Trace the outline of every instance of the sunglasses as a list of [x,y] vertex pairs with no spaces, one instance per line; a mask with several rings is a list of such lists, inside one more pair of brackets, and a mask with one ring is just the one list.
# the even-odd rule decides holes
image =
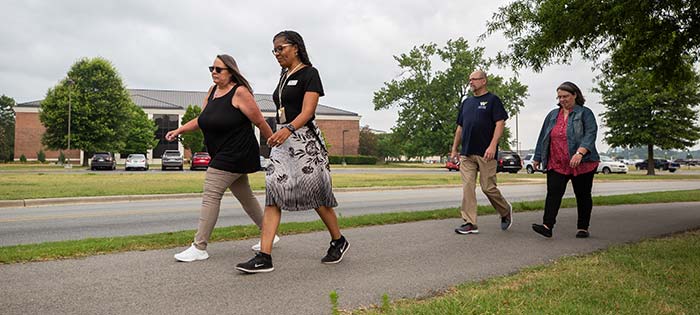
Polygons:
[[209,72],[213,72],[220,73],[224,70],[228,70],[230,68],[225,67],[221,68],[223,67],[208,66]]
[[288,43],[286,44],[285,44],[275,47],[272,51],[273,54],[276,55],[280,53],[284,50],[285,47],[293,45],[293,44]]

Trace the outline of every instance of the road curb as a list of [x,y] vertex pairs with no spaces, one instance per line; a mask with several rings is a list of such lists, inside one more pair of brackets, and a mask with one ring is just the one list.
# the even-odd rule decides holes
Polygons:
[[[78,197],[54,198],[28,199],[20,200],[0,200],[0,208],[42,206],[51,205],[72,204],[95,203],[124,202],[131,202],[155,200],[178,199],[188,199],[201,198],[202,193],[183,193],[179,194],[136,195],[106,196]],[[443,188],[450,188],[459,187],[462,185],[429,185],[427,186],[401,186],[379,187],[364,187],[334,188],[333,190],[339,192],[366,191],[401,190]],[[265,191],[254,191],[254,195],[264,195]]]

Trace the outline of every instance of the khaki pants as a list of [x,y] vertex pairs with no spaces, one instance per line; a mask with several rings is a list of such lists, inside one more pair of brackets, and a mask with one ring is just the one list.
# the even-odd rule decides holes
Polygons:
[[487,161],[482,157],[477,155],[470,155],[466,156],[460,156],[460,172],[463,184],[463,195],[461,209],[461,215],[465,222],[477,225],[477,205],[475,188],[476,188],[477,171],[480,173],[479,179],[481,188],[493,207],[499,212],[502,217],[509,214],[509,206],[506,200],[502,195],[496,184],[496,179],[497,161],[494,159]]
[[221,200],[226,190],[229,189],[238,200],[244,210],[260,229],[262,226],[263,212],[250,187],[247,174],[241,174],[224,171],[209,167],[206,172],[204,184],[204,191],[202,197],[202,203],[197,233],[195,234],[194,244],[198,249],[202,250],[206,249],[208,241],[219,216]]

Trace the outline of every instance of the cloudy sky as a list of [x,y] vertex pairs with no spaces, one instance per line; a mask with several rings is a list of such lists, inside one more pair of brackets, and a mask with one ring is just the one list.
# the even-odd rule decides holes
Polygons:
[[[374,111],[371,96],[387,81],[398,76],[399,68],[392,56],[407,52],[414,46],[431,42],[443,46],[448,39],[463,37],[472,44],[485,47],[489,57],[508,46],[503,37],[496,35],[478,43],[476,38],[485,31],[486,22],[498,8],[509,1],[417,1],[411,0],[357,1],[188,1],[180,0],[154,1],[0,0],[0,19],[4,22],[0,32],[0,93],[14,98],[18,103],[43,99],[47,90],[63,78],[70,67],[78,58],[102,56],[112,62],[129,88],[205,91],[212,82],[207,69],[217,53],[228,53],[235,57],[242,71],[258,93],[271,93],[277,82],[279,67],[271,53],[272,37],[281,30],[290,29],[298,31],[304,37],[312,62],[320,71],[326,94],[321,103],[355,112],[362,116],[360,124],[387,131],[395,125],[398,109]],[[573,81],[580,86],[588,100],[588,104],[597,115],[601,113],[600,97],[590,92],[595,74],[587,62],[577,60],[570,65],[551,66],[539,74],[524,70],[519,73],[519,80],[529,87],[529,97],[519,117],[520,149],[533,149],[544,115],[555,106],[556,85],[564,81]],[[515,74],[506,69],[491,68],[492,73],[508,77]],[[609,149],[602,139],[602,128],[598,140],[600,152]],[[507,122],[515,134],[515,118]]]

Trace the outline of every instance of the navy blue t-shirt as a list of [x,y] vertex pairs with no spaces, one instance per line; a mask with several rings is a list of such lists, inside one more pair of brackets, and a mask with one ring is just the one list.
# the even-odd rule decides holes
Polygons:
[[483,156],[486,150],[490,144],[494,134],[496,121],[505,120],[509,117],[500,99],[492,93],[489,92],[478,97],[474,96],[465,99],[460,106],[456,124],[462,126],[462,145],[460,155],[476,155]]

